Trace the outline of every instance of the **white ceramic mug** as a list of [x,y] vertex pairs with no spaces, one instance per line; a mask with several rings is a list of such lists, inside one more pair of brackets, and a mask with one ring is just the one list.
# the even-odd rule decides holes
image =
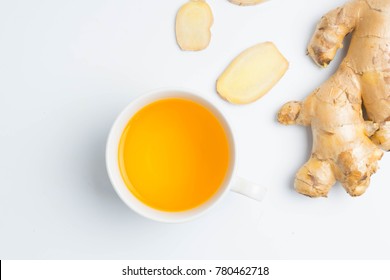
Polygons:
[[[191,220],[203,214],[221,200],[226,193],[231,190],[259,201],[263,199],[266,189],[241,178],[236,176],[237,156],[236,146],[232,129],[226,117],[212,104],[198,95],[186,90],[170,89],[164,89],[147,93],[136,99],[129,104],[116,119],[109,134],[106,149],[106,164],[109,177],[116,192],[126,205],[139,214],[150,219],[162,222],[177,223]],[[118,155],[120,138],[126,126],[132,117],[141,109],[147,105],[156,101],[168,98],[182,98],[194,101],[204,106],[215,115],[222,125],[228,138],[230,150],[230,159],[228,172],[224,181],[214,196],[200,206],[186,211],[176,212],[168,212],[162,211],[152,208],[145,204],[133,195],[124,182],[121,175],[118,162]]]

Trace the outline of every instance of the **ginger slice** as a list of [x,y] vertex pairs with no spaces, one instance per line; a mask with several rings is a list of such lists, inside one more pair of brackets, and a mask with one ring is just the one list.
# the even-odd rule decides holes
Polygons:
[[180,8],[176,16],[176,39],[179,46],[182,50],[191,51],[197,51],[205,49],[209,44],[211,38],[211,34],[210,29],[213,23],[213,15],[211,10],[208,4],[203,0],[191,0]]
[[221,75],[217,81],[217,91],[221,97],[232,103],[239,104],[245,104],[250,103],[262,97],[278,82],[288,69],[288,62],[272,42],[265,42],[248,48],[236,57]]
[[254,5],[259,4],[266,1],[267,0],[230,0],[228,1],[234,4],[239,5],[245,6],[252,5]]

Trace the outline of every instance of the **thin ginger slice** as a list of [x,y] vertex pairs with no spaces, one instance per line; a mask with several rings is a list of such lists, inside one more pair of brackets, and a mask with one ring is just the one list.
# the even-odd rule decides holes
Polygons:
[[217,91],[221,97],[234,104],[245,104],[250,103],[262,97],[280,80],[287,70],[289,63],[272,42],[266,42],[258,44],[247,49],[237,56],[221,75],[217,81]]
[[230,0],[228,1],[234,4],[239,5],[245,6],[252,5],[254,5],[259,4],[266,1],[267,0]]
[[182,50],[191,51],[197,51],[205,49],[209,45],[211,38],[211,34],[210,29],[213,23],[213,15],[211,10],[208,4],[203,0],[191,0],[180,8],[176,16],[176,39],[179,46]]

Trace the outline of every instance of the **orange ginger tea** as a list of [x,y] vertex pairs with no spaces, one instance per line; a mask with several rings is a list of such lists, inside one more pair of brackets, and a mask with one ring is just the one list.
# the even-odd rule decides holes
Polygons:
[[131,192],[146,205],[159,210],[172,212],[189,210],[203,204],[213,196],[221,186],[227,174],[229,163],[229,142],[225,130],[213,113],[203,106],[193,101],[177,98],[170,98],[157,101],[146,106],[136,113],[128,123],[120,139],[119,152],[119,165],[122,178]]

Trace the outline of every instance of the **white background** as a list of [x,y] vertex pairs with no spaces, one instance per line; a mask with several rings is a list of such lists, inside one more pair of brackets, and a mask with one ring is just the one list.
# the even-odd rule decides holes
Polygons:
[[[73,279],[77,280],[88,279],[104,280],[109,279],[115,280],[120,279],[138,279],[145,280],[168,279],[224,279],[228,278],[244,280],[261,279],[274,280],[289,279],[310,280],[314,279],[320,280],[339,279],[367,279],[386,280],[390,279],[389,260],[374,260],[370,261],[364,260],[321,260],[317,261],[309,260],[223,260],[108,260],[49,260],[7,260],[2,262],[1,274],[2,280],[18,280],[22,279],[37,280],[66,280]],[[159,269],[162,274],[162,268],[177,270],[178,265],[184,275],[172,276],[158,276],[158,269],[155,276],[150,276],[142,270],[142,274],[137,272],[137,268]],[[260,270],[251,270],[251,275],[236,275],[226,276],[226,269],[220,269],[218,274],[218,267],[238,267],[238,272],[243,267],[258,267],[261,266],[263,276],[259,276]],[[127,272],[128,266],[131,271],[129,275],[123,276],[123,269]],[[206,276],[200,269],[206,269]],[[269,274],[264,273],[267,266]],[[135,269],[135,276],[131,274]]]
[[[191,53],[179,51],[174,38],[174,17],[183,0],[103,0],[37,1],[1,0],[0,5],[0,258],[13,259],[195,259],[199,258],[216,259],[373,259],[390,257],[390,227],[389,223],[390,201],[390,155],[386,154],[380,163],[381,169],[372,178],[371,188],[362,197],[352,198],[337,184],[326,199],[310,199],[294,192],[292,183],[295,173],[310,154],[311,138],[309,129],[297,126],[285,127],[277,123],[276,114],[281,105],[290,100],[301,100],[336,71],[342,52],[328,70],[319,69],[305,54],[306,46],[317,22],[324,13],[340,4],[345,0],[290,1],[274,0],[252,7],[240,7],[223,0],[209,0],[215,19],[212,30],[213,36],[209,48],[201,52]],[[240,175],[270,188],[266,199],[260,204],[233,193],[204,217],[190,223],[173,225],[149,221],[135,214],[123,204],[114,192],[106,174],[104,156],[105,142],[110,127],[117,114],[135,97],[147,91],[166,86],[188,88],[199,92],[229,116],[235,129],[240,156],[238,170]],[[264,41],[273,41],[290,62],[290,70],[271,92],[259,101],[245,106],[233,106],[220,99],[215,90],[215,80],[233,58],[245,48]]]

